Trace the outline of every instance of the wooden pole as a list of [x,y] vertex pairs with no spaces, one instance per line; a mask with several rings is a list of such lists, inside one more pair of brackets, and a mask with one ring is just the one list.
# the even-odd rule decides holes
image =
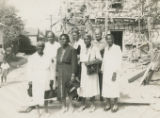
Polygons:
[[52,24],[53,20],[52,17],[54,16],[50,15],[50,31],[52,31],[52,25],[53,23]]
[[[149,16],[147,19],[147,23],[148,33],[148,38],[150,43],[151,41],[150,45],[150,49],[154,48],[153,47],[153,45],[151,39],[151,18]],[[147,3],[148,6],[150,4],[151,0],[147,0],[146,4]],[[150,11],[150,7],[148,11],[149,13]]]
[[144,70],[140,72],[128,79],[129,84],[130,83],[133,82],[144,75],[145,71],[146,70]]
[[143,5],[142,0],[140,0],[141,8],[140,7],[140,12],[138,22],[138,32],[141,43],[144,41],[142,41],[141,32],[141,19],[143,15]]
[[106,4],[106,8],[105,21],[105,31],[106,35],[108,31],[108,23],[109,13],[108,8],[109,10],[109,2],[107,0]]

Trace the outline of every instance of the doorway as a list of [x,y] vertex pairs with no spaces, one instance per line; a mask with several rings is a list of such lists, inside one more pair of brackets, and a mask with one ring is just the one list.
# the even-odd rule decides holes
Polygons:
[[114,37],[115,41],[114,40],[115,44],[116,44],[120,46],[122,50],[123,44],[122,43],[123,31],[111,31],[111,33]]

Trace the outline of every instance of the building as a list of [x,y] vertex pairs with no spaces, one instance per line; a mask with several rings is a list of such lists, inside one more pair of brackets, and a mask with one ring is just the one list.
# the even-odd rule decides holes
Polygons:
[[[76,26],[83,31],[88,30],[92,30],[94,33],[94,28],[97,27],[101,27],[105,31],[104,33],[109,31],[114,35],[115,39],[115,43],[121,46],[122,50],[125,51],[129,48],[126,47],[130,45],[135,45],[137,46],[147,41],[147,32],[148,32],[146,27],[147,25],[146,21],[142,19],[142,15],[143,15],[141,7],[135,7],[139,1],[140,0],[133,0],[135,1],[127,0],[78,0],[68,0],[67,2],[63,2],[66,4],[63,6],[67,7],[64,9],[66,10],[65,17],[70,24],[75,24],[73,25],[68,25],[70,31],[71,27]],[[88,27],[88,21],[90,25]]]

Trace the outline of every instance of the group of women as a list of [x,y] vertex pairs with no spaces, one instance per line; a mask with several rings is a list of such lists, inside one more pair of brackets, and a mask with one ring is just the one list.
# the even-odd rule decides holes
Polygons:
[[[80,38],[78,31],[72,31],[72,42],[68,34],[61,34],[57,43],[55,40],[55,35],[51,32],[48,33],[47,36],[49,42],[46,43],[44,48],[42,49],[44,60],[43,61],[41,55],[38,62],[38,58],[34,58],[34,62],[36,62],[36,66],[34,63],[28,64],[31,65],[29,69],[31,72],[31,66],[35,65],[35,71],[40,70],[40,74],[33,77],[35,81],[35,85],[41,78],[45,78],[42,71],[50,71],[50,86],[53,86],[53,88],[58,88],[58,98],[62,103],[63,107],[62,109],[65,113],[71,104],[72,99],[69,95],[67,89],[66,83],[73,81],[78,78],[80,82],[80,87],[77,89],[78,95],[81,99],[82,104],[80,110],[84,110],[89,107],[92,113],[96,107],[95,102],[96,96],[100,96],[99,81],[99,72],[103,73],[102,92],[103,101],[105,104],[104,110],[106,111],[110,109],[114,112],[118,110],[118,103],[117,105],[119,94],[118,81],[118,70],[121,64],[121,51],[120,47],[114,44],[114,38],[112,34],[107,34],[105,39],[108,45],[105,48],[103,59],[98,48],[92,44],[93,38],[88,34],[84,35],[83,39]],[[87,68],[86,63],[97,59],[102,61],[102,62],[100,71],[92,74],[87,74]],[[42,86],[39,81],[37,87],[39,92],[39,87],[43,87]],[[38,96],[34,101],[38,102]],[[66,101],[68,96],[70,102]],[[44,59],[49,60],[48,64]],[[87,101],[91,102],[88,106]],[[34,72],[32,70],[32,76]],[[48,77],[48,73],[44,73],[47,75]],[[44,81],[40,82],[44,84]],[[42,95],[40,96],[44,96],[44,92]],[[44,90],[44,86],[43,88],[42,92]],[[38,92],[37,91],[38,95],[40,95]]]

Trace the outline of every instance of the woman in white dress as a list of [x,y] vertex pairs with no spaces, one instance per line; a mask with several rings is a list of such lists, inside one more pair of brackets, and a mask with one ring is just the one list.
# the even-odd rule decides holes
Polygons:
[[56,41],[54,33],[50,31],[49,33],[48,31],[47,37],[48,41],[45,45],[44,53],[48,58],[50,62],[50,68],[49,72],[50,70],[50,75],[48,79],[48,84],[50,84],[51,88],[55,89],[57,86],[57,84],[56,75],[57,77],[56,72],[56,61],[57,63],[56,58],[57,52],[60,47],[60,43]]
[[34,107],[38,105],[39,106],[44,105],[44,98],[45,90],[49,90],[50,88],[47,81],[48,75],[49,77],[50,62],[47,56],[45,56],[43,51],[45,46],[43,42],[41,41],[40,40],[37,44],[37,52],[32,55],[31,56],[28,60],[27,69],[27,73],[28,77],[27,75],[29,82],[29,87],[33,86],[32,87],[32,101],[29,105],[29,109],[28,107],[25,112],[30,112],[33,108],[34,110]]
[[[118,70],[120,69],[121,61],[122,56],[120,47],[118,45],[114,44],[114,39],[113,35],[109,34],[108,34],[106,38],[108,45],[105,49],[104,56],[102,64],[103,80],[102,91],[102,95],[104,99],[105,97],[106,103],[104,110],[106,111],[110,109],[114,112],[116,112],[118,109],[118,104],[117,104],[119,96],[120,96],[119,87],[118,76]],[[113,99],[113,104],[111,104],[111,102]]]
[[91,111],[94,111],[95,109],[94,101],[95,97],[96,96],[100,94],[99,87],[99,83],[98,72],[90,75],[87,74],[87,71],[86,62],[91,61],[95,61],[93,60],[97,59],[101,60],[102,59],[100,53],[100,52],[97,48],[92,45],[91,44],[91,36],[89,35],[85,35],[84,37],[84,41],[85,45],[81,48],[80,56],[80,60],[82,68],[81,75],[80,87],[79,96],[84,98],[84,106],[82,107],[82,111],[83,110],[87,107],[85,103],[87,98],[88,99],[92,100],[91,101]]

